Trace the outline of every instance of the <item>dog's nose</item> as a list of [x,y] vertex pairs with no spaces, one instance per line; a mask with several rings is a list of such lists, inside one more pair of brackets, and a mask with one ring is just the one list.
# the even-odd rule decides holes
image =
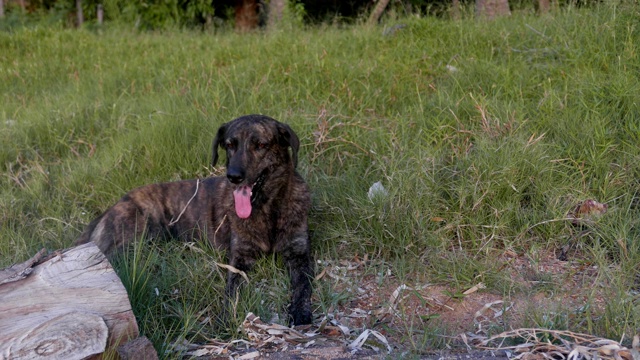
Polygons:
[[238,184],[242,182],[243,181],[245,176],[244,171],[242,171],[238,169],[233,168],[229,168],[226,175],[230,182],[234,184]]

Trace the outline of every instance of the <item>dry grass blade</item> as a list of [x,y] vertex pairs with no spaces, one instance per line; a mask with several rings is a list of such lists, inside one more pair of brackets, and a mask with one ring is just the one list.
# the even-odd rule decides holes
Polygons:
[[[533,356],[539,356],[553,358],[563,358],[575,360],[597,358],[602,359],[635,360],[634,351],[628,349],[615,341],[590,335],[566,331],[531,328],[522,328],[505,332],[483,340],[479,338],[474,338],[475,347],[486,350],[512,350],[519,353],[518,358]],[[523,343],[516,345],[505,345],[506,341],[511,343],[515,340]]]
[[378,309],[372,312],[381,319],[388,315],[397,315],[397,308],[400,302],[408,296],[401,297],[402,293],[406,290],[411,291],[418,291],[430,286],[429,284],[415,287],[410,287],[405,284],[402,284],[397,287],[389,297],[389,305]]
[[197,246],[196,242],[185,242],[184,244],[184,248],[186,248],[194,252],[201,254],[205,254],[205,251],[199,247]]
[[169,222],[168,226],[172,226],[178,222],[190,204],[197,195],[199,190],[200,179],[196,179],[196,188],[192,196],[185,205],[182,210],[179,214],[177,218],[173,219]]
[[246,282],[249,283],[249,279],[245,272],[238,269],[230,265],[226,264],[218,263],[216,261],[216,265],[220,267],[224,268],[234,273],[239,274],[243,277]]

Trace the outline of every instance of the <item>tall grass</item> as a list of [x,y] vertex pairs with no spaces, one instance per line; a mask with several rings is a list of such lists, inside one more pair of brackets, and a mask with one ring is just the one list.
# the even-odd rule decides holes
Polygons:
[[[399,279],[441,283],[459,290],[483,280],[493,292],[508,294],[516,286],[497,257],[507,250],[535,258],[537,251],[559,249],[574,236],[575,229],[563,218],[579,200],[592,198],[609,204],[609,211],[579,243],[574,255],[600,269],[596,287],[604,286],[612,296],[601,311],[571,315],[571,323],[554,324],[617,338],[631,335],[640,322],[639,309],[634,298],[639,260],[640,94],[637,20],[640,6],[614,2],[591,9],[567,9],[543,16],[519,14],[489,22],[407,18],[395,21],[406,26],[386,36],[381,29],[361,26],[312,28],[249,34],[211,34],[183,31],[141,33],[118,28],[95,32],[33,27],[0,35],[0,267],[22,260],[43,246],[53,249],[68,247],[86,224],[129,189],[147,183],[208,176],[212,138],[218,125],[242,114],[263,113],[290,124],[302,139],[300,170],[313,189],[312,232],[316,259],[343,259],[366,254]],[[131,293],[142,330],[160,348],[180,339],[195,340],[218,335],[209,321],[217,312],[225,275],[214,265],[225,257],[200,243],[198,252],[181,244],[162,243],[139,249],[141,258],[123,257],[117,266]],[[285,309],[287,283],[277,259],[269,258],[259,264],[265,269],[252,274],[252,286],[262,290],[243,293],[237,320],[250,310],[269,318]],[[350,295],[320,283],[313,302],[317,313],[344,302]],[[441,342],[433,329],[420,329],[419,342],[411,342],[414,351]],[[366,190],[380,180],[390,194],[371,202]],[[531,325],[545,326],[541,311]],[[568,318],[573,309],[560,309]]]

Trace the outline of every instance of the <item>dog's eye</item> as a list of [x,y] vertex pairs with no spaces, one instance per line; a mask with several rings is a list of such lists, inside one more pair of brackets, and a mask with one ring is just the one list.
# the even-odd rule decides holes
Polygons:
[[268,147],[268,143],[261,142],[257,144],[258,149],[266,149]]
[[234,143],[232,142],[226,142],[225,144],[225,148],[230,151],[236,150],[235,149],[236,147]]

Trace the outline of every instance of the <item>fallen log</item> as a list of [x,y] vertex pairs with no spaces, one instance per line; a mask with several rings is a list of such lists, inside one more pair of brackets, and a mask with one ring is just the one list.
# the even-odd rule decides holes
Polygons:
[[44,250],[25,262],[0,271],[0,359],[30,359],[34,358],[83,359],[116,347],[138,336],[138,327],[125,289],[117,275],[106,258],[94,244],[90,243],[55,253],[43,260]]

